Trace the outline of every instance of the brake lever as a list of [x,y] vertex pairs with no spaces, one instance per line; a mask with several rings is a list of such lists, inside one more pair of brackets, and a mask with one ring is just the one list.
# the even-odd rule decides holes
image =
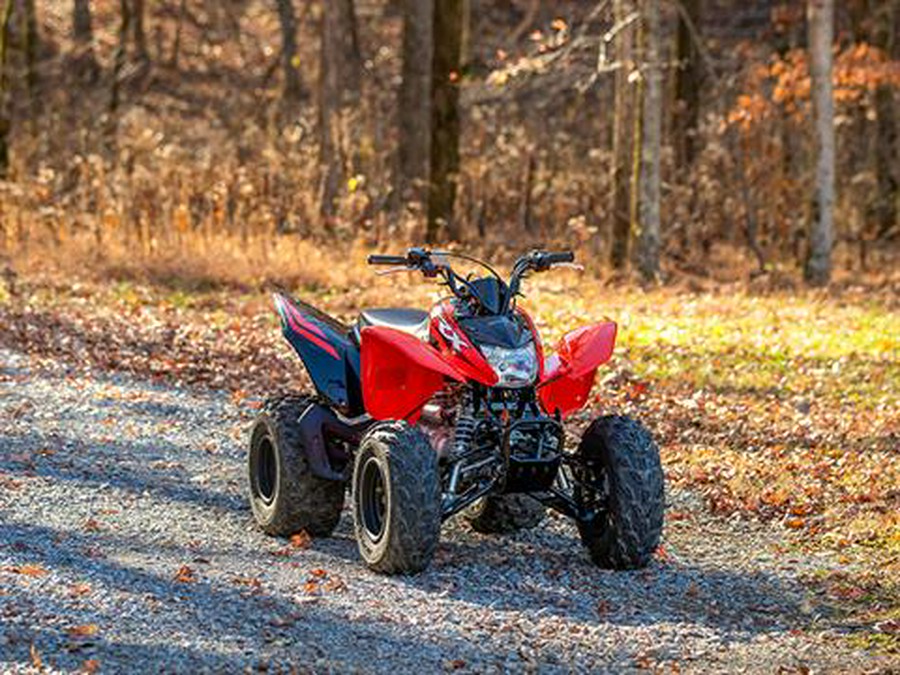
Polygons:
[[402,272],[410,272],[417,271],[417,268],[413,267],[405,266],[396,266],[383,270],[377,271],[375,276],[383,276],[397,273]]

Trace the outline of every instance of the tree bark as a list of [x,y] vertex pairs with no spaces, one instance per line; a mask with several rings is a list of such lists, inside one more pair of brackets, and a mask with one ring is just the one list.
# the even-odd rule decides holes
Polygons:
[[94,52],[93,41],[92,18],[90,4],[90,0],[74,0],[73,11],[73,36],[76,47],[75,60],[81,75],[91,83],[96,82],[99,75],[99,67]]
[[425,201],[429,175],[431,138],[431,68],[433,49],[434,0],[403,0],[403,14],[404,18],[402,80],[399,92],[399,103],[397,174],[395,189],[398,204],[407,201]]
[[180,54],[181,45],[181,41],[183,26],[187,11],[186,4],[186,0],[180,0],[179,9],[176,21],[175,33],[171,53],[169,59],[169,65],[173,68],[177,68]]
[[676,163],[678,167],[684,168],[692,164],[696,155],[696,132],[699,118],[700,94],[702,83],[702,65],[690,23],[694,30],[699,30],[701,15],[701,0],[681,0],[683,12],[679,12],[677,35],[677,56],[678,64],[675,87],[676,91],[675,138]]
[[460,161],[459,146],[460,126],[459,103],[459,90],[461,78],[461,56],[464,8],[464,0],[441,0],[436,3],[434,14],[434,52],[432,62],[432,93],[430,185],[426,239],[430,244],[439,238],[458,239],[459,231],[454,215],[454,207]]
[[642,0],[644,27],[642,31],[643,53],[643,105],[642,114],[639,225],[637,240],[636,263],[642,279],[646,283],[656,282],[659,274],[661,237],[660,214],[660,165],[662,122],[662,75],[660,59],[661,24],[659,0]]
[[117,120],[117,115],[120,104],[122,75],[126,61],[128,40],[131,23],[131,6],[128,0],[120,0],[120,16],[119,39],[114,57],[114,61],[108,110],[109,126],[107,132],[108,136],[107,141],[111,148],[115,142]]
[[832,72],[832,51],[834,28],[834,0],[808,0],[807,13],[810,49],[810,66],[815,129],[816,163],[812,218],[810,224],[809,249],[804,276],[810,285],[818,286],[827,285],[830,280],[832,262],[831,258],[834,238],[834,227],[833,216],[835,197],[835,144]]
[[[877,184],[877,195],[873,210],[879,237],[886,237],[896,227],[898,220],[898,197],[900,193],[900,176],[898,172],[898,135],[896,107],[897,98],[891,85],[882,85],[875,92],[876,133],[875,152],[875,169]],[[884,51],[888,58],[895,61],[900,57],[900,47],[896,34],[900,2],[893,0],[878,2],[870,1],[865,3],[871,27],[869,39],[873,45]]]
[[342,142],[343,131],[350,125],[344,124],[350,108],[358,103],[360,96],[360,58],[356,36],[355,15],[352,0],[338,0],[323,3],[321,50],[319,120],[320,144],[320,163],[323,169],[323,179],[320,212],[327,218],[334,216],[337,210],[336,202],[346,171]]
[[7,179],[10,161],[9,145],[11,132],[11,119],[8,68],[8,48],[9,36],[13,6],[13,0],[4,0],[0,10],[0,179]]
[[306,92],[303,87],[299,72],[299,64],[297,54],[297,23],[292,0],[277,0],[277,6],[281,30],[282,44],[282,60],[284,77],[283,88],[283,99],[289,103],[295,103],[306,98]]
[[132,17],[132,32],[137,58],[144,63],[150,62],[150,58],[147,43],[145,27],[145,0],[132,0],[132,5],[131,9]]
[[35,4],[35,0],[24,0],[23,5],[24,34],[25,40],[24,48],[26,60],[26,83],[28,94],[31,117],[30,121],[33,130],[38,111],[37,106],[37,89],[39,84],[37,71],[38,31]]
[[[630,188],[634,154],[633,133],[635,123],[633,105],[635,94],[634,84],[629,81],[632,68],[632,58],[633,38],[630,27],[619,28],[615,38],[615,56],[618,66],[615,72],[614,120],[613,139],[612,194],[613,210],[612,217],[610,261],[614,269],[621,270],[627,265],[630,245],[632,200]],[[629,0],[614,0],[614,26],[622,27],[633,9]]]

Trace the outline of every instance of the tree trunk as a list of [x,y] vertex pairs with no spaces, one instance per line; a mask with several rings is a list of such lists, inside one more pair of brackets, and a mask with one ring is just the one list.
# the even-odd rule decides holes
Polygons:
[[613,267],[619,271],[627,265],[631,232],[631,201],[630,186],[634,155],[633,140],[634,120],[633,101],[635,96],[634,85],[629,81],[632,68],[632,56],[633,38],[630,27],[621,28],[632,10],[630,0],[614,0],[614,25],[619,28],[616,38],[615,56],[618,66],[615,77],[612,184],[613,188],[613,204],[610,259]]
[[345,123],[351,107],[358,103],[360,96],[360,60],[356,36],[355,17],[352,0],[339,0],[323,3],[321,50],[319,124],[320,138],[320,163],[323,169],[323,179],[320,212],[327,218],[334,216],[337,210],[336,200],[346,174],[343,147],[352,143],[341,143],[344,132],[350,125]]
[[297,23],[292,0],[277,0],[277,6],[281,30],[282,42],[282,60],[284,77],[283,90],[283,99],[288,103],[295,103],[306,98],[306,93],[303,87],[299,72],[299,63],[297,53]]
[[175,34],[173,42],[172,49],[169,59],[169,65],[173,68],[177,68],[180,54],[182,33],[184,21],[187,11],[186,4],[186,0],[180,0],[179,9],[176,21]]
[[644,68],[641,149],[639,224],[636,255],[636,263],[644,283],[652,283],[658,279],[660,258],[660,164],[662,121],[662,75],[660,59],[661,52],[660,0],[643,0],[642,11],[644,22],[642,33]]
[[835,144],[832,72],[832,51],[834,27],[834,0],[809,0],[807,10],[810,50],[810,66],[815,129],[816,163],[813,209],[810,225],[809,250],[805,273],[808,284],[817,286],[826,285],[830,281],[832,248],[834,239],[834,227],[833,216],[835,197]]
[[702,65],[692,29],[699,30],[701,15],[701,0],[680,0],[683,12],[679,12],[677,35],[677,53],[678,67],[676,71],[676,89],[675,138],[676,163],[678,167],[684,168],[692,164],[696,155],[696,130],[698,126],[702,72]]
[[35,6],[35,0],[24,0],[23,5],[24,11],[23,15],[24,25],[23,33],[25,40],[24,48],[26,60],[26,80],[31,116],[31,121],[33,131],[38,112],[37,101],[38,75],[37,70],[38,30]]
[[9,145],[11,130],[11,118],[8,67],[8,46],[11,20],[13,8],[13,0],[4,0],[0,10],[0,179],[7,179],[10,161],[9,152]]
[[430,185],[426,239],[431,244],[444,234],[450,239],[459,239],[459,230],[453,215],[460,161],[459,146],[460,125],[459,106],[459,89],[461,77],[461,53],[463,28],[464,0],[440,0],[435,6],[433,30],[434,42],[434,52],[432,62],[432,93]]
[[144,63],[148,63],[150,59],[147,43],[145,28],[145,0],[132,0],[132,6],[131,10],[132,16],[132,31],[137,58]]
[[[900,179],[897,162],[898,152],[898,135],[896,107],[897,98],[891,85],[881,85],[875,93],[876,130],[875,151],[875,170],[877,182],[877,194],[874,209],[878,237],[886,237],[896,227],[898,220],[898,197],[900,193]],[[865,4],[871,27],[869,39],[872,44],[885,52],[886,56],[894,62],[900,57],[900,47],[896,34],[900,2],[893,0],[876,3],[871,0]]]
[[120,0],[120,16],[119,39],[114,57],[114,61],[108,110],[109,126],[107,130],[107,143],[112,148],[115,142],[117,122],[117,115],[120,104],[122,74],[126,61],[128,40],[131,23],[131,6],[128,0]]
[[397,178],[395,182],[396,202],[417,201],[424,203],[429,174],[431,133],[431,67],[433,52],[433,42],[434,0],[403,0],[403,14],[404,18],[402,80],[399,92]]
[[90,4],[90,0],[74,0],[73,13],[73,35],[76,46],[75,60],[80,74],[91,83],[96,82],[99,75],[99,66],[96,60],[93,47],[93,41],[92,20]]

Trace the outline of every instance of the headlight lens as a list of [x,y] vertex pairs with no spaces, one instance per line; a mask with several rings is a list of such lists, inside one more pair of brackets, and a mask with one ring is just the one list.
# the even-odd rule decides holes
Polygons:
[[538,365],[534,342],[530,343],[520,348],[511,349],[501,347],[481,345],[480,349],[485,358],[497,375],[499,379],[497,386],[514,388],[532,385],[537,377]]

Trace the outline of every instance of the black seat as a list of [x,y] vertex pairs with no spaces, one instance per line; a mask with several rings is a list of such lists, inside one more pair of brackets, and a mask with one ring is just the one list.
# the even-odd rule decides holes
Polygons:
[[378,308],[361,311],[357,324],[357,331],[367,326],[379,326],[393,328],[414,335],[423,339],[427,337],[429,316],[428,312],[422,310],[406,308]]

